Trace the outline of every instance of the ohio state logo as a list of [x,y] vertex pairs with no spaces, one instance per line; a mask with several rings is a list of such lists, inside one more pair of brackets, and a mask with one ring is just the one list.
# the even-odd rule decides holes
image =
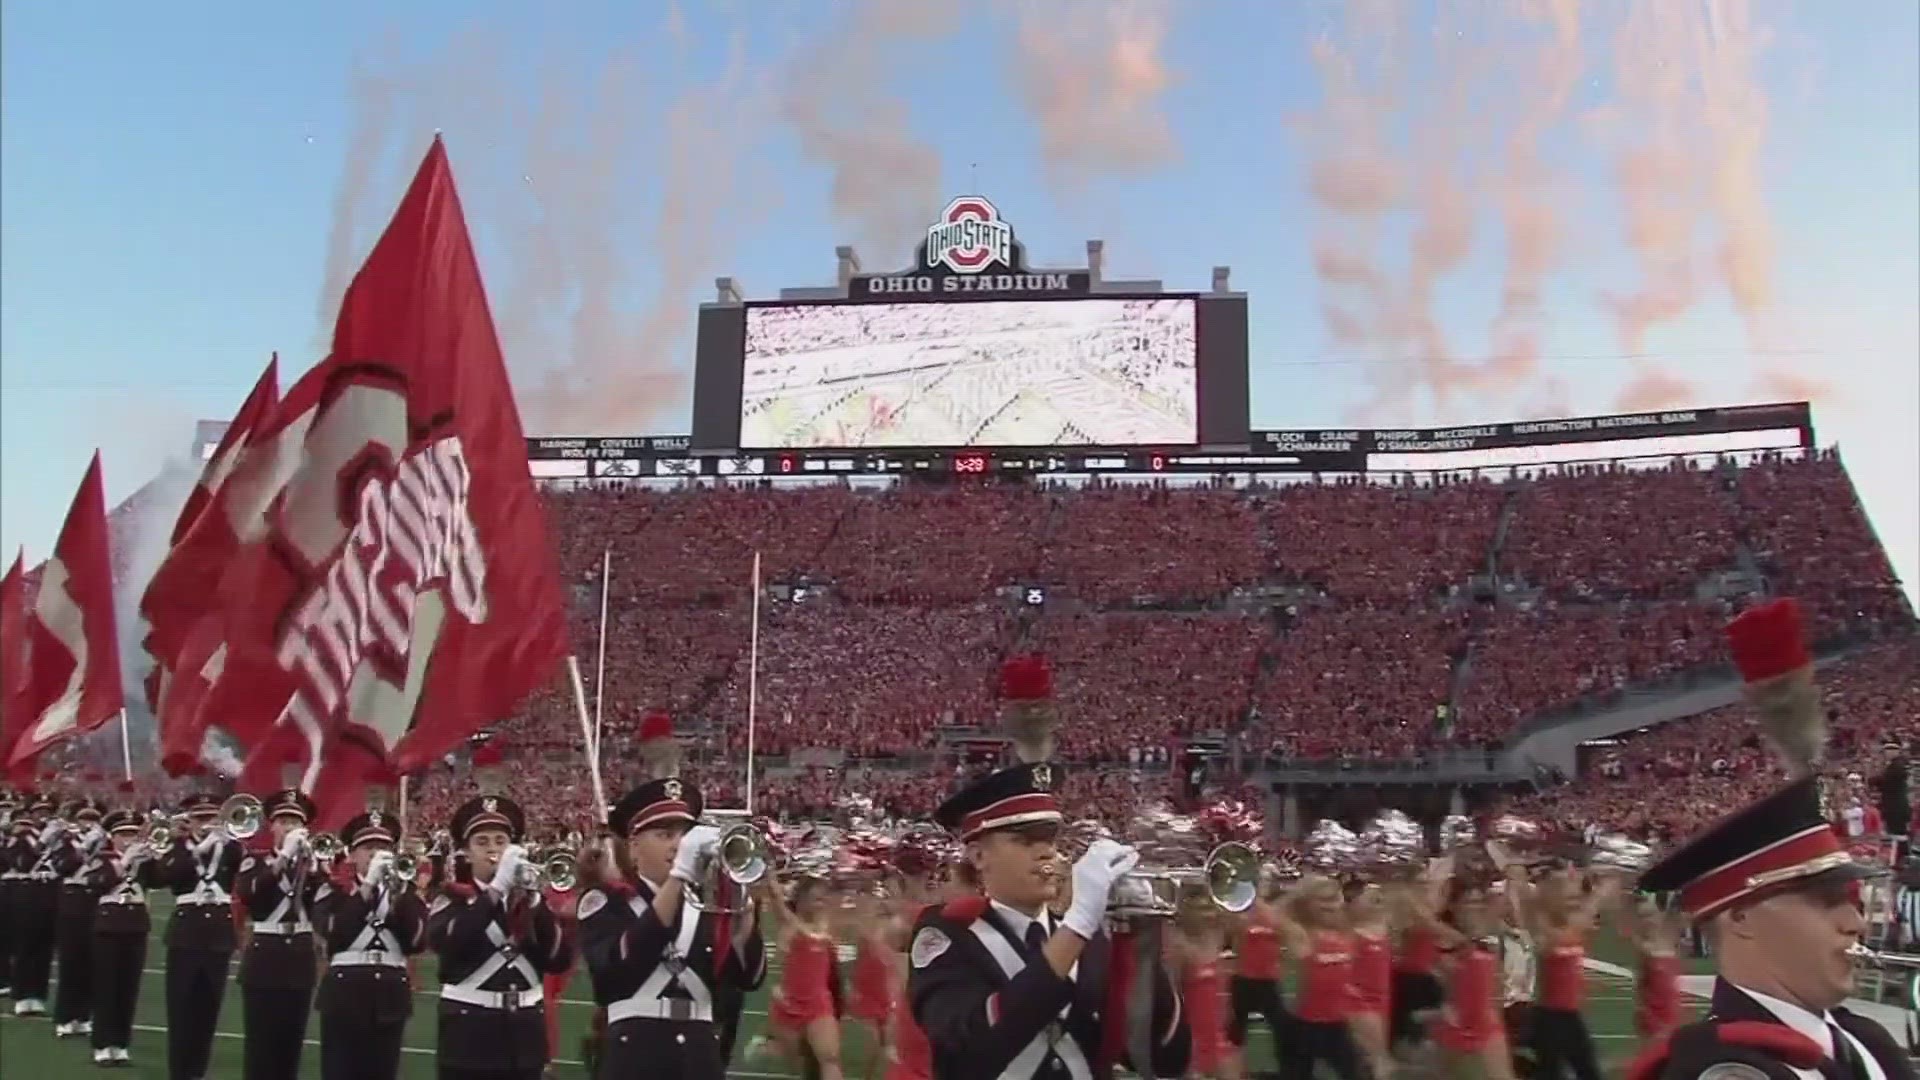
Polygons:
[[929,227],[925,244],[926,262],[929,268],[944,265],[956,274],[976,274],[995,266],[1012,267],[1012,229],[999,216],[993,204],[981,196],[964,196],[950,202],[938,222]]

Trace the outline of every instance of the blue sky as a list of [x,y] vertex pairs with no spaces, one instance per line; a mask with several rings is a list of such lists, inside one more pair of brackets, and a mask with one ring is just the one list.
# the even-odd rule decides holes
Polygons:
[[[977,191],[995,199],[1039,263],[1075,262],[1091,236],[1108,241],[1109,273],[1200,289],[1218,263],[1253,297],[1253,421],[1261,427],[1507,420],[1555,403],[1582,413],[1614,410],[1627,383],[1648,364],[1692,382],[1695,405],[1760,399],[1762,368],[1822,383],[1815,414],[1823,441],[1840,443],[1910,590],[1920,573],[1920,333],[1920,87],[1914,52],[1920,9],[1905,0],[1752,5],[1751,21],[1767,42],[1753,71],[1767,117],[1750,217],[1773,235],[1770,300],[1748,321],[1709,271],[1682,315],[1627,346],[1606,300],[1636,280],[1613,149],[1656,115],[1615,66],[1611,18],[1652,0],[1589,5],[1567,103],[1538,143],[1548,176],[1530,190],[1551,206],[1562,233],[1555,262],[1540,278],[1539,371],[1528,380],[1437,396],[1400,353],[1335,341],[1321,315],[1332,294],[1315,275],[1315,239],[1351,226],[1308,195],[1311,169],[1360,133],[1308,140],[1302,118],[1330,115],[1308,46],[1318,38],[1364,56],[1370,39],[1331,1],[1192,0],[1131,8],[1132,52],[1040,0],[899,29],[916,4],[873,2],[859,18],[830,3],[407,4],[111,6],[8,2],[0,58],[0,544],[43,558],[91,450],[104,449],[109,500],[129,494],[188,443],[194,419],[229,416],[273,349],[290,373],[312,363],[332,264],[364,252],[433,129],[445,130],[518,380],[586,364],[650,433],[684,432],[691,311],[720,273],[738,276],[751,296],[832,280],[834,245],[859,240],[870,270],[905,261],[873,239],[932,213],[948,195]],[[1416,48],[1395,71],[1401,91],[1380,113],[1400,144],[1457,127],[1466,143],[1500,134],[1535,86],[1497,76],[1463,109],[1436,112],[1456,65]],[[1485,355],[1507,267],[1492,200],[1484,201],[1464,261],[1436,284],[1431,311],[1464,356]],[[1431,0],[1401,4],[1408,41],[1457,40],[1481,47],[1467,70],[1498,73],[1539,42],[1509,22],[1449,23]],[[1408,215],[1389,211],[1374,222],[1378,266],[1402,277],[1413,251]],[[854,145],[837,173],[818,153],[821,110]],[[592,292],[616,310],[591,331],[564,310]],[[1730,173],[1714,150],[1687,146],[1710,186]],[[1713,27],[1747,5],[1717,0]],[[1381,383],[1413,391],[1380,405]],[[897,111],[900,139],[881,138]]]

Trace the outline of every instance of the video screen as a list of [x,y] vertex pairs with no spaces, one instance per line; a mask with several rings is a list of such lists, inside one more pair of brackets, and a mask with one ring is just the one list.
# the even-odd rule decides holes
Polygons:
[[1033,301],[765,306],[747,308],[738,447],[756,449],[937,446],[964,447],[1073,445],[1192,444],[1198,441],[1196,300],[1156,297]]

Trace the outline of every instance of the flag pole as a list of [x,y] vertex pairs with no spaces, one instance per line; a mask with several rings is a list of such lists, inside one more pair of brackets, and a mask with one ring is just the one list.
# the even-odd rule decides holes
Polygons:
[[123,705],[119,712],[121,744],[125,777],[130,782],[133,778],[133,771],[131,766],[130,745],[130,740],[126,710]]
[[600,769],[598,749],[594,741],[579,664],[575,656],[569,655],[567,663],[590,771],[593,791],[599,816],[603,819],[607,816],[608,809]]
[[605,692],[605,672],[610,583],[610,547],[603,549],[602,581],[598,638],[595,695],[593,714],[593,755],[596,762],[600,760],[603,729],[603,708]]
[[756,742],[757,688],[757,664],[761,599],[761,554],[755,550],[752,567],[752,588],[747,715],[747,744],[745,790],[745,808],[750,816],[754,808],[755,781],[754,770]]
[[409,814],[408,802],[409,790],[409,777],[403,773],[399,778],[398,791],[399,804],[398,811],[400,822],[400,833],[403,837],[407,835]]

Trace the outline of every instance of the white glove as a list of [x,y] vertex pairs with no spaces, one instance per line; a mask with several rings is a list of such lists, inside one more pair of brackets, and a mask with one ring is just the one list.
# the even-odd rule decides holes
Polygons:
[[516,844],[510,846],[504,851],[493,876],[490,886],[495,893],[503,897],[512,891],[520,876],[522,866],[526,864],[524,848]]
[[1102,927],[1110,895],[1117,880],[1132,870],[1139,863],[1139,854],[1135,849],[1112,840],[1103,839],[1094,842],[1072,868],[1072,900],[1061,923],[1084,939],[1091,940]]
[[690,829],[682,838],[678,847],[670,876],[690,884],[699,884],[705,861],[717,852],[721,832],[713,826],[697,825]]
[[289,831],[283,838],[278,851],[278,855],[283,862],[291,862],[297,860],[303,852],[306,846],[309,831],[303,828],[296,828]]
[[363,884],[369,889],[375,888],[385,882],[390,873],[394,858],[393,852],[384,850],[375,853],[371,858]]

